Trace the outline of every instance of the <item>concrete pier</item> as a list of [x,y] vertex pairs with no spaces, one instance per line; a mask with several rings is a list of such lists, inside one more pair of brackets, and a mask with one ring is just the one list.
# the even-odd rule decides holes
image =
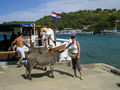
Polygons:
[[[120,76],[111,72],[111,69],[115,69],[114,67],[104,64],[90,64],[82,65],[84,73],[84,78],[82,81],[79,77],[79,75],[75,78],[72,77],[73,73],[72,67],[67,66],[67,64],[65,63],[57,63],[54,68],[55,68],[54,72],[55,78],[50,78],[49,75],[50,71],[49,70],[49,66],[47,71],[40,70],[40,68],[33,69],[31,74],[32,76],[32,81],[28,80],[23,78],[24,72],[25,74],[25,69],[24,67],[18,68],[16,68],[16,65],[5,67],[3,67],[3,71],[4,72],[0,73],[0,90],[120,90]],[[118,68],[117,70],[119,70]]]

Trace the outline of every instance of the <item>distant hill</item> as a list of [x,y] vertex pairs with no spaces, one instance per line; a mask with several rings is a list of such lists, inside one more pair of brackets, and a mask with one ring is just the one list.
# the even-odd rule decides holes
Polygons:
[[[110,30],[114,29],[114,28],[116,24],[115,20],[120,20],[120,10],[114,9],[101,9],[99,8],[95,10],[80,10],[75,12],[71,12],[67,13],[63,12],[62,13],[61,12],[62,16],[61,20],[56,20],[52,18],[50,17],[52,16],[45,16],[42,18],[41,18],[38,20],[31,22],[20,21],[6,22],[4,23],[18,23],[16,24],[21,23],[33,23],[41,25],[48,24],[54,28],[60,30],[62,30],[66,28],[80,29],[84,29],[88,31],[94,31],[96,33],[100,33],[100,30],[104,30],[105,29]],[[117,23],[118,28],[120,31],[120,23]]]

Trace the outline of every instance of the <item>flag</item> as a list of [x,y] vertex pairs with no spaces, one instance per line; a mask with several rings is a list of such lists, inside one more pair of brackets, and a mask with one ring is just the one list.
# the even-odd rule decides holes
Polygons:
[[62,15],[58,13],[52,11],[52,18],[59,20],[60,20]]

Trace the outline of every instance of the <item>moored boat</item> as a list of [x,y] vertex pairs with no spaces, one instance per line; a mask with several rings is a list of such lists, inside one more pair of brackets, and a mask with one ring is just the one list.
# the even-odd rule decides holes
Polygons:
[[[41,27],[40,25],[30,24],[1,24],[0,27],[0,32],[2,32],[6,34],[7,33],[15,32],[19,32],[22,33],[23,37],[25,40],[26,44],[30,47],[30,46],[37,47],[44,47],[44,43],[43,38],[39,37],[38,33],[39,33]],[[4,51],[6,50],[2,50],[4,48],[0,48],[1,49],[0,52],[1,50],[0,54],[0,65],[4,65],[15,64],[17,61],[17,55],[16,51],[12,51],[8,50]],[[53,47],[49,52],[51,53],[55,51],[56,50],[61,50],[65,47],[68,42],[60,43],[61,42],[56,42],[56,47],[52,41],[50,41],[50,43]],[[52,33],[51,37],[53,40],[57,40],[55,36],[55,31],[51,29],[51,35]],[[24,46],[23,45],[24,52],[25,50],[26,57],[27,57],[29,49],[28,47]],[[0,45],[1,47],[4,46],[4,43],[0,43],[2,45]],[[64,59],[64,57],[61,58]],[[23,59],[26,60],[26,58]]]

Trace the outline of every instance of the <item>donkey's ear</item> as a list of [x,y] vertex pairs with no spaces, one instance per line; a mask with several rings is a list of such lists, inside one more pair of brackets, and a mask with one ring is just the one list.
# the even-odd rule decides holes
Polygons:
[[30,47],[34,47],[35,42],[31,42],[30,45]]

